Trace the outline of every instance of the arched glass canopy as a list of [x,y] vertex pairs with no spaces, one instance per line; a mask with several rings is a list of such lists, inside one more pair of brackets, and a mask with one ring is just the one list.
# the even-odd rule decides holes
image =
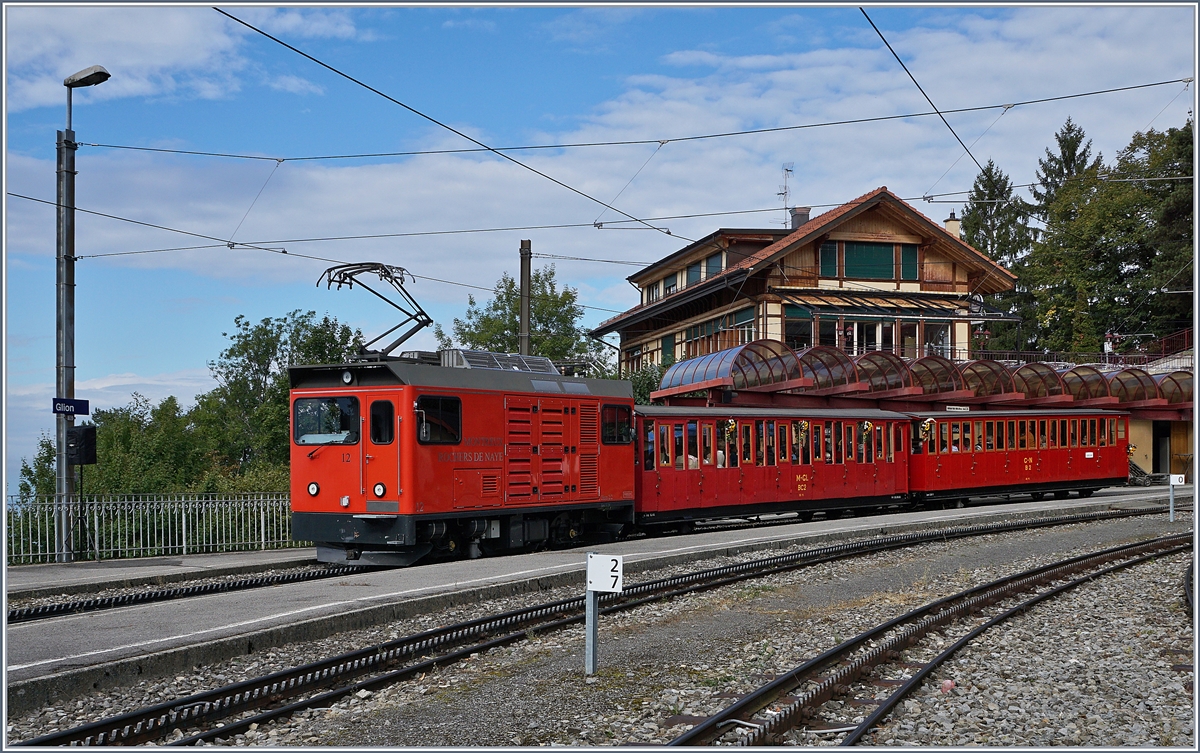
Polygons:
[[801,378],[804,374],[801,364],[795,353],[779,341],[763,339],[732,348],[676,363],[667,370],[660,383],[660,390],[716,380],[722,380],[734,389],[753,388]]
[[848,384],[858,381],[858,375],[853,360],[842,350],[827,346],[814,346],[800,352],[797,357],[807,372],[814,380],[813,389],[825,389]]
[[878,392],[912,386],[913,380],[908,366],[902,358],[892,353],[881,351],[871,351],[857,358],[855,362],[859,380],[866,382],[870,385],[870,392]]
[[1007,369],[1001,364],[993,360],[982,359],[966,363],[959,367],[963,380],[964,388],[973,390],[977,397],[982,397],[1014,392],[1013,381]]
[[1158,386],[1152,376],[1141,369],[1131,367],[1105,374],[1109,384],[1110,394],[1119,398],[1121,403],[1136,402],[1159,398]]
[[953,362],[944,357],[936,355],[928,355],[911,362],[909,365],[914,385],[922,387],[924,394],[934,394],[959,390],[964,388],[963,376]]
[[1161,397],[1167,400],[1169,404],[1189,403],[1193,401],[1193,376],[1190,372],[1182,371],[1176,371],[1172,373],[1153,375]]
[[1060,395],[1064,393],[1062,381],[1057,372],[1047,364],[1034,362],[1021,365],[1011,372],[1015,391],[1023,393],[1029,399]]
[[1109,390],[1108,381],[1102,372],[1095,367],[1084,365],[1079,365],[1072,368],[1058,371],[1064,390],[1076,400],[1084,400],[1109,396]]

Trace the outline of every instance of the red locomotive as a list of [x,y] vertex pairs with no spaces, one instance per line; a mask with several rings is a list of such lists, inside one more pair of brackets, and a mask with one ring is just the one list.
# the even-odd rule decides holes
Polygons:
[[461,368],[443,367],[435,355],[328,366],[291,368],[291,492],[294,539],[317,542],[320,561],[406,566],[429,554],[477,556],[481,553],[572,542],[586,530],[616,533],[634,521],[633,446],[633,399],[629,382],[561,377],[547,359],[445,350]]
[[341,365],[291,368],[291,490],[294,539],[317,542],[320,561],[404,566],[428,556],[467,556],[568,544],[583,537],[616,537],[634,530],[686,528],[695,520],[794,511],[807,520],[815,511],[956,502],[968,496],[1019,493],[1087,496],[1100,487],[1123,483],[1126,477],[1127,416],[1111,412],[1080,410],[944,412],[912,413],[866,408],[808,408],[708,406],[634,406],[630,382],[560,376],[545,358],[444,350]]

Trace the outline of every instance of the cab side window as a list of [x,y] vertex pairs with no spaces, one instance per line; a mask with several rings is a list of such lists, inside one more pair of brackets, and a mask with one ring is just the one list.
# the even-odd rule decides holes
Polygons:
[[603,405],[601,411],[601,440],[603,444],[630,444],[633,440],[633,432],[632,411],[628,406],[614,405]]
[[456,397],[426,395],[418,398],[415,406],[418,441],[422,444],[458,444],[461,440],[461,400]]

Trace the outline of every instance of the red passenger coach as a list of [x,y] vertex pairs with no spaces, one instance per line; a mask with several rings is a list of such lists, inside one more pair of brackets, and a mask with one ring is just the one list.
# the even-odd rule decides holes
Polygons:
[[460,367],[436,365],[423,356],[291,369],[291,492],[294,539],[316,541],[319,561],[406,566],[428,555],[480,554],[570,543],[585,530],[618,532],[633,520],[634,490],[633,400],[629,382],[561,377],[546,359],[444,351]]
[[637,422],[639,449],[637,493],[639,523],[644,526],[663,526],[699,519],[797,510],[805,520],[818,510],[884,506],[904,503],[908,494],[908,436],[911,418],[904,414],[872,409],[741,408],[638,406]]
[[1081,410],[1029,411],[1011,411],[914,413],[910,484],[914,500],[949,499],[1012,493],[1029,493],[1037,500],[1049,493],[1064,499],[1073,490],[1086,497],[1101,487],[1125,484],[1128,474],[1128,415]]

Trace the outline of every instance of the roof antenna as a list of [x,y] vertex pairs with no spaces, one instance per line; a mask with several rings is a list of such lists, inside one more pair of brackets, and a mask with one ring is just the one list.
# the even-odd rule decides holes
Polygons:
[[788,162],[782,164],[783,184],[779,186],[779,190],[776,195],[781,198],[783,203],[784,215],[783,225],[786,227],[790,226],[789,205],[789,177],[793,172],[794,162]]
[[[433,320],[404,288],[405,277],[414,278],[403,268],[375,262],[362,262],[334,266],[324,271],[317,282],[317,287],[325,280],[329,289],[336,284],[339,289],[344,285],[350,288],[357,284],[375,295],[403,313],[405,317],[401,322],[365,344],[360,349],[361,360],[382,360],[419,330],[432,324]],[[369,287],[357,276],[373,272],[382,281],[389,283],[399,294],[401,302],[397,302]],[[382,350],[371,350],[370,346],[397,330],[409,324],[413,325]]]

